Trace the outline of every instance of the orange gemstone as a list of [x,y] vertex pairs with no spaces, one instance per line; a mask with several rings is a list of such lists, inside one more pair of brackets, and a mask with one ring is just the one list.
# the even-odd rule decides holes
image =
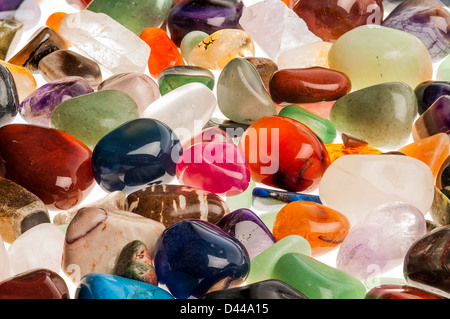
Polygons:
[[59,29],[61,22],[68,14],[64,12],[55,12],[49,16],[46,22],[46,25],[52,29],[57,33],[59,32]]
[[160,28],[147,28],[140,33],[140,38],[150,46],[151,51],[148,63],[149,72],[155,79],[164,70],[172,66],[185,65],[184,60],[178,48],[165,31]]
[[344,144],[327,144],[326,146],[331,162],[333,162],[338,158],[345,155],[360,154],[371,154],[378,155],[376,154],[381,154],[383,153],[379,150],[368,145],[364,145],[353,147],[355,146],[347,146]]
[[309,243],[311,247],[311,256],[320,256],[332,250],[339,245],[340,245],[349,232],[351,226],[346,216],[328,207],[314,202],[302,201],[296,201],[288,204],[281,209],[277,215],[273,227],[273,234],[277,241],[287,236],[294,235],[298,235],[306,239]]

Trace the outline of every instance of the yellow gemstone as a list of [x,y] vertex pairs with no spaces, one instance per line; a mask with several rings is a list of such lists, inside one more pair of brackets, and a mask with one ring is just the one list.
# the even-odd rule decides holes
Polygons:
[[29,95],[34,92],[37,88],[37,84],[36,80],[31,72],[27,69],[21,66],[16,65],[0,60],[0,64],[6,67],[11,73],[14,79],[16,86],[20,102],[22,101]]

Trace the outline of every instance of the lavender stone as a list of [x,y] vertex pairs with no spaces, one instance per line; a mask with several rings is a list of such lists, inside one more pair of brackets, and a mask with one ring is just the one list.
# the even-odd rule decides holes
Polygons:
[[24,0],[0,0],[0,12],[7,11],[16,10]]
[[93,92],[93,90],[88,82],[84,78],[78,77],[68,77],[66,78],[46,83],[29,95],[19,106],[19,113],[27,123],[49,127],[50,125],[50,116],[53,110],[61,103],[68,99]]

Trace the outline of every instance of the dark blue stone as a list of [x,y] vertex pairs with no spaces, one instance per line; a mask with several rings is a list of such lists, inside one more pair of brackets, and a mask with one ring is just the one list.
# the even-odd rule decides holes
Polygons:
[[18,112],[19,100],[17,90],[14,79],[12,75],[8,69],[4,66],[0,64],[0,126],[2,126],[11,123],[14,119]]
[[274,190],[270,189],[258,188],[254,188],[252,193],[253,197],[267,198],[277,200],[282,202],[289,203],[295,201],[309,201],[318,203],[322,204],[318,195],[311,195],[292,192]]
[[438,98],[444,95],[450,95],[450,82],[444,81],[425,81],[416,86],[415,90],[415,94],[417,98],[418,104],[418,111],[419,115],[423,114]]
[[226,289],[233,286],[242,284],[248,274],[250,267],[249,256],[241,243],[215,225],[201,220],[183,220],[166,228],[156,243],[154,259],[154,263],[158,282],[165,285],[174,297],[180,299],[199,298],[206,294],[214,286],[214,290]]
[[127,194],[136,191],[149,185],[165,183],[169,183],[176,177],[176,163],[182,151],[181,145],[177,137],[167,125],[157,120],[146,118],[140,118],[126,123],[115,129],[106,135],[98,142],[93,151],[92,162],[94,177],[98,184],[106,191],[111,192],[119,190]]

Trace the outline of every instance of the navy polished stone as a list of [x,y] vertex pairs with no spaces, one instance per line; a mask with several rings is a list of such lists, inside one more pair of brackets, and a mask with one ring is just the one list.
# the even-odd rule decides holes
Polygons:
[[169,183],[176,177],[176,163],[182,151],[181,144],[177,137],[167,125],[157,120],[146,118],[140,118],[126,123],[115,129],[103,137],[94,148],[92,159],[93,170],[95,179],[102,189],[109,192],[122,191],[127,194],[136,191],[149,185],[165,183]]
[[243,283],[250,269],[250,261],[247,251],[240,242],[216,226],[208,222],[199,220],[183,220],[166,228],[156,243],[154,259],[154,263],[158,282],[165,285],[174,297],[180,299],[199,298],[210,291],[226,289]]
[[450,82],[444,81],[426,81],[417,85],[414,91],[417,98],[418,104],[418,111],[419,115],[423,114],[438,98],[444,95],[450,95]]

